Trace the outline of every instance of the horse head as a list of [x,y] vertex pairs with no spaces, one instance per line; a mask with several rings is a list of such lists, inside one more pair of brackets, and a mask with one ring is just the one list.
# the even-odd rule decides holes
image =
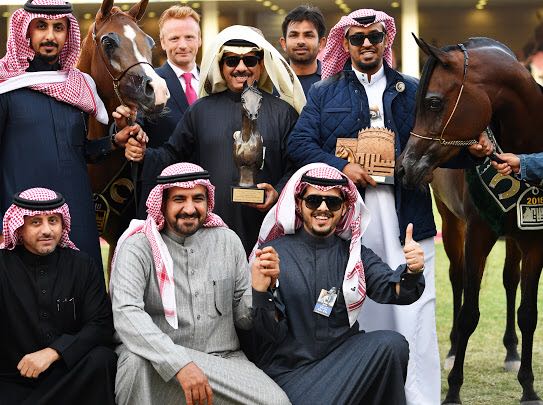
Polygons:
[[[492,114],[492,106],[484,86],[485,79],[479,68],[482,62],[468,53],[473,39],[465,43],[440,49],[427,43],[423,40],[415,37],[417,44],[429,57],[424,66],[416,98],[415,124],[405,148],[396,165],[396,173],[406,187],[413,188],[423,186],[432,181],[433,170],[459,153],[462,147],[475,143],[481,133],[490,122]],[[486,69],[486,74],[492,75],[492,69]]]
[[256,83],[253,85],[244,83],[244,87],[241,98],[243,107],[245,114],[251,121],[255,121],[258,117],[259,110],[262,102],[262,95],[258,89]]
[[161,112],[169,97],[169,93],[165,81],[157,75],[152,66],[152,49],[154,45],[153,39],[138,27],[137,23],[143,16],[149,0],[143,0],[131,7],[128,12],[124,12],[119,8],[113,5],[113,0],[104,0],[86,39],[82,49],[93,47],[92,59],[89,63],[90,72],[97,84],[98,89],[106,104],[109,111],[120,103],[137,108],[146,115],[153,115]]

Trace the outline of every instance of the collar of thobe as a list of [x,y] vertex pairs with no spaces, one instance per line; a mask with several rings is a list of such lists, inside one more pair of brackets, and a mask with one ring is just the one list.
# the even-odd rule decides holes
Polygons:
[[172,63],[168,60],[167,62],[170,66],[178,78],[183,77],[181,76],[185,73],[191,73],[193,78],[197,80],[199,80],[199,72],[196,63],[191,71],[186,71],[180,68]]
[[324,237],[316,236],[311,234],[302,226],[297,232],[300,236],[301,240],[308,245],[318,248],[328,248],[333,246],[339,238],[336,234],[332,233],[331,235]]
[[355,73],[356,76],[362,85],[367,86],[372,86],[374,85],[381,80],[385,78],[384,65],[382,63],[381,67],[375,74],[371,75],[371,81],[368,80],[368,75],[357,70],[353,68],[352,69]]
[[229,89],[228,88],[225,92],[225,93],[232,101],[237,102],[241,102],[241,96],[242,92],[236,92],[232,91]]
[[19,245],[15,250],[17,254],[25,265],[33,267],[50,265],[55,263],[58,257],[58,253],[59,249],[57,248],[51,253],[47,255],[38,255],[33,253],[26,249],[23,245]]
[[195,233],[189,236],[180,235],[169,229],[168,229],[166,225],[161,233],[168,238],[181,245],[191,244],[190,243],[191,241],[198,237],[202,231],[202,228],[198,229]]

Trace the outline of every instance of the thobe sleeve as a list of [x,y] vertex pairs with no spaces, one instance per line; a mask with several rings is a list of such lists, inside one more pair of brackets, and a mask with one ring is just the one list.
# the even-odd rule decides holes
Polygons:
[[[0,95],[0,148],[4,148],[2,147],[3,141],[6,124],[8,112],[8,106],[9,106],[7,98],[3,95]],[[0,210],[2,209],[1,207],[8,206],[3,199],[8,198],[12,198],[12,196],[0,195]],[[4,212],[0,211],[0,220],[3,224],[3,218]],[[0,183],[3,183],[5,180],[0,172]],[[3,230],[0,228],[0,235],[2,235]]]
[[239,238],[235,238],[238,240],[238,245],[235,262],[237,270],[233,298],[233,303],[234,319],[235,325],[241,329],[247,330],[251,328],[253,324],[252,317],[252,305],[251,282],[250,272],[244,248]]
[[110,136],[106,136],[101,138],[93,140],[85,139],[85,149],[84,147],[85,154],[85,158],[87,163],[97,163],[101,161],[112,152],[112,145]]
[[112,273],[110,286],[112,298],[113,314],[115,328],[122,341],[130,351],[150,361],[164,381],[169,381],[184,367],[192,360],[184,347],[180,345],[176,345],[169,336],[162,331],[153,321],[151,317],[145,310],[144,297],[150,277],[155,277],[150,246],[140,240],[140,244],[134,243],[132,237],[125,241],[118,253]]
[[280,194],[287,182],[295,171],[295,165],[294,163],[288,154],[288,142],[289,136],[293,129],[298,119],[298,114],[295,109],[289,106],[287,116],[284,122],[285,122],[283,133],[281,137],[281,154],[283,162],[282,173],[283,175],[277,184],[274,185],[274,187],[279,194]]
[[316,86],[312,86],[308,93],[307,103],[304,107],[300,116],[290,135],[288,143],[288,154],[298,168],[310,163],[319,162],[325,163],[341,171],[342,171],[348,162],[341,158],[335,156],[334,154],[325,152],[322,148],[322,143],[320,138],[321,120],[321,109],[319,103],[320,95]]
[[58,352],[68,368],[72,367],[85,355],[93,348],[100,345],[111,345],[114,331],[110,301],[105,290],[105,286],[101,271],[97,267],[93,261],[89,259],[89,264],[86,270],[78,269],[81,273],[87,275],[86,279],[81,287],[81,302],[76,301],[75,305],[79,306],[80,312],[82,318],[81,322],[83,326],[79,332],[75,334],[63,334],[49,346]]
[[[362,246],[361,258],[363,263],[366,281],[366,288],[368,296],[377,303],[407,305],[416,301],[423,294],[425,283],[423,273],[413,274],[407,273],[407,264],[402,264],[394,271],[385,263],[370,249]],[[395,285],[400,282],[400,291],[399,295],[396,294]]]
[[264,292],[260,292],[253,289],[253,317],[254,331],[265,340],[275,343],[280,343],[286,337],[288,330],[288,325],[285,313],[285,307],[281,299],[278,289],[273,293],[270,291]]
[[141,175],[142,179],[148,179],[154,183],[156,178],[159,176],[163,169],[172,164],[179,162],[194,161],[195,145],[195,139],[193,127],[194,123],[192,118],[193,116],[192,109],[189,108],[185,113],[179,122],[168,140],[163,146],[156,148],[148,148],[145,153]]

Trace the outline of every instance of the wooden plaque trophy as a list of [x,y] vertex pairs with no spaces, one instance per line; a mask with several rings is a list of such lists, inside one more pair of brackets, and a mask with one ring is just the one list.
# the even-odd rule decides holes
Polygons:
[[258,89],[254,86],[246,84],[241,96],[242,112],[242,130],[234,132],[233,155],[234,161],[239,171],[240,176],[238,184],[232,187],[232,201],[238,203],[264,203],[265,199],[265,190],[257,188],[255,182],[256,175],[263,164],[263,144],[262,137],[257,128],[256,123],[262,100],[262,95]]
[[395,153],[395,134],[390,130],[386,128],[377,128],[371,127],[359,131],[357,138],[338,138],[336,145],[336,156],[346,159],[350,163],[359,163],[377,183],[394,185]]

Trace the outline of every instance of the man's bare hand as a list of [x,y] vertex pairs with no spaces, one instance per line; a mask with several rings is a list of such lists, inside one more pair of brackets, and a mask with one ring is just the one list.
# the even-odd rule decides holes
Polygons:
[[246,205],[257,209],[262,212],[266,212],[274,205],[278,198],[278,193],[272,185],[268,183],[260,183],[256,185],[260,189],[265,189],[265,199],[264,203],[260,204],[247,203]]
[[141,142],[134,138],[129,138],[125,148],[125,155],[126,159],[130,161],[139,162],[143,161],[146,149],[146,142]]
[[213,392],[206,376],[202,371],[194,362],[190,362],[176,374],[176,378],[180,384],[184,392],[187,405],[194,405],[198,404],[201,405],[205,403],[208,405],[213,405]]
[[138,142],[147,144],[148,138],[146,134],[141,127],[137,124],[131,126],[127,126],[115,134],[115,143],[120,147],[125,148],[129,139],[133,138],[137,140]]
[[413,233],[413,224],[409,223],[407,227],[406,232],[405,244],[403,249],[405,258],[407,264],[407,268],[408,272],[413,273],[418,273],[424,269],[424,252],[419,243],[414,240],[412,235]]
[[137,112],[137,110],[124,105],[119,105],[116,109],[112,114],[115,122],[116,127],[120,130],[124,128],[129,125],[133,125],[135,123]]
[[491,154],[494,150],[494,146],[488,137],[484,130],[479,137],[478,143],[469,146],[468,149],[469,152],[476,157],[482,158]]
[[492,166],[502,175],[509,175],[512,173],[518,174],[520,171],[520,160],[519,156],[511,153],[504,153],[500,154],[495,155],[506,163],[500,163],[493,161],[491,161]]
[[279,277],[280,272],[279,261],[280,263],[279,257],[276,251],[273,247],[269,246],[260,250],[259,248],[255,253],[255,258],[251,266],[252,276],[252,286],[256,291],[265,292],[271,285],[275,284],[275,282]]
[[349,163],[343,168],[342,172],[352,181],[357,185],[362,187],[366,187],[370,185],[374,187],[378,184],[376,182],[359,163]]
[[53,362],[57,361],[60,357],[57,351],[51,348],[46,348],[39,351],[27,354],[21,359],[17,366],[21,376],[29,378],[36,378],[43,372],[48,369]]

